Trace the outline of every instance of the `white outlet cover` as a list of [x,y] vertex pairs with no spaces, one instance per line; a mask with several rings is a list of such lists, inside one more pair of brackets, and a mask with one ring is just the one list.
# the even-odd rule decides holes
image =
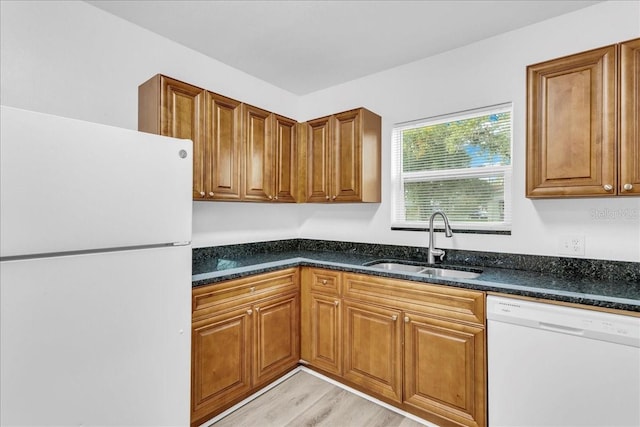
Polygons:
[[584,256],[585,254],[585,236],[578,234],[573,234],[569,235],[560,235],[558,238],[558,246],[557,250],[559,255]]

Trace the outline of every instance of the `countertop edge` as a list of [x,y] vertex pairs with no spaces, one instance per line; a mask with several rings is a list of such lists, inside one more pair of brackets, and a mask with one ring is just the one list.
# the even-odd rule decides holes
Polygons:
[[192,275],[192,288],[204,286],[220,282],[293,267],[305,266],[372,275],[460,288],[535,298],[613,309],[635,312],[640,312],[640,300],[611,297],[603,295],[584,294],[554,289],[536,288],[520,285],[501,283],[475,279],[447,279],[427,277],[409,273],[390,272],[360,265],[317,260],[301,257],[295,257],[282,260],[263,263],[200,274]]

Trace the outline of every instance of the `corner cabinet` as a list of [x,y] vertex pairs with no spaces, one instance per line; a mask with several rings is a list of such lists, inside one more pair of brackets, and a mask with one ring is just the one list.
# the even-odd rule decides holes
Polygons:
[[640,77],[640,38],[629,41],[533,65],[527,67],[527,155],[526,196],[532,198],[587,196],[640,195]]
[[310,366],[393,405],[439,425],[486,426],[486,355],[485,294],[482,292],[366,275],[303,267],[301,274],[302,360]]
[[242,177],[242,200],[250,201],[295,202],[295,194],[297,182],[296,175],[297,164],[296,159],[296,122],[292,120],[243,103],[243,115],[245,152],[243,157],[245,161]]
[[300,305],[298,269],[294,268],[271,273],[218,283],[193,290],[192,314],[191,425],[198,426],[238,402],[297,366],[300,356]]
[[301,199],[308,202],[381,202],[381,117],[368,110],[361,108],[313,120],[306,123],[306,133],[303,137],[301,164],[304,169],[302,182],[306,182]]

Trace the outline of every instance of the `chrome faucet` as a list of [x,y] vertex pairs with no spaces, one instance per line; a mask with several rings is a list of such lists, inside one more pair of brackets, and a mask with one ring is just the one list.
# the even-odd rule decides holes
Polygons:
[[439,257],[441,262],[445,254],[445,251],[441,249],[436,249],[434,246],[434,219],[436,215],[441,215],[444,221],[444,229],[446,237],[451,238],[453,233],[446,215],[443,211],[435,211],[431,216],[429,222],[429,246],[427,252],[427,260],[428,264],[435,264],[435,257]]

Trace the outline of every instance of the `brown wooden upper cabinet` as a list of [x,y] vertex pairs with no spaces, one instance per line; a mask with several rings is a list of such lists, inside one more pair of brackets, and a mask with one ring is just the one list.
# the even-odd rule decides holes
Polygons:
[[380,186],[381,118],[366,109],[356,109],[304,124],[277,114],[223,96],[163,75],[158,74],[139,86],[138,130],[194,141],[193,199],[205,201],[318,202],[380,202]]
[[245,150],[245,162],[243,178],[243,200],[264,201],[295,202],[296,173],[296,122],[292,120],[243,103],[243,114]]
[[193,195],[194,200],[227,200],[240,199],[241,135],[241,103],[231,99],[162,75],[157,75],[139,86],[138,130],[178,138],[190,139],[194,142]]
[[193,173],[193,199],[201,197],[200,192],[204,192],[204,178],[205,143],[204,116],[206,91],[200,88],[161,75],[157,75],[139,86],[138,103],[138,130],[146,132],[184,139],[191,139],[193,143],[194,162]]
[[381,118],[371,111],[361,108],[306,122],[306,142],[303,146],[301,165],[307,168],[303,173],[306,183],[301,199],[308,202],[381,202],[381,155]]
[[527,67],[527,155],[526,196],[532,198],[585,196],[640,195],[640,38],[560,58]]

